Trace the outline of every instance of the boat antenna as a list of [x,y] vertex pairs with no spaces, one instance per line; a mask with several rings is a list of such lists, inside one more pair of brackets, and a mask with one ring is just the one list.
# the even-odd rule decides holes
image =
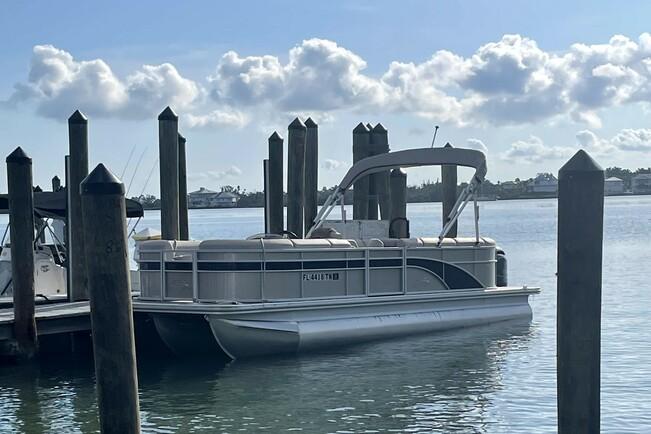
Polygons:
[[134,171],[127,188],[126,196],[128,195],[135,177],[137,173],[143,158],[147,150],[147,146],[144,151],[141,154],[138,160],[134,169]]
[[440,126],[436,125],[433,137],[431,144],[431,148],[433,148],[435,143],[436,138],[439,127]]
[[123,179],[130,162],[137,146],[138,145],[134,145],[132,148],[126,163],[121,173],[120,178],[121,179]]

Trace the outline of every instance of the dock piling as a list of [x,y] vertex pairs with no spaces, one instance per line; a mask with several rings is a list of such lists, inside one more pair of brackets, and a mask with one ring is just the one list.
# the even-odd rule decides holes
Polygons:
[[11,233],[11,264],[13,291],[14,325],[15,347],[10,349],[11,356],[23,359],[30,359],[35,356],[38,349],[38,344],[35,317],[34,256],[34,222],[32,176],[32,161],[19,146],[6,158],[7,168],[9,212],[9,222]]
[[393,169],[390,175],[390,185],[392,202],[390,226],[389,231],[392,238],[409,238],[409,224],[407,218],[407,174],[401,169]]
[[269,190],[268,194],[269,206],[269,227],[270,233],[279,234],[284,230],[284,205],[283,182],[283,138],[275,131],[268,139],[269,173]]
[[169,240],[179,240],[179,182],[178,117],[168,105],[158,117],[159,125],[159,156],[161,208],[161,227],[162,239]]
[[[379,217],[383,220],[389,220],[391,216],[390,178],[390,171],[386,171],[371,175],[371,185],[374,185],[377,203],[373,202],[371,206],[376,209],[376,219],[377,217],[377,205],[379,205]],[[371,142],[374,149],[374,155],[377,155],[389,152],[388,131],[380,122],[371,130]],[[370,210],[369,212],[369,218],[371,218]]]
[[125,186],[100,163],[82,183],[81,187],[86,251],[89,281],[92,333],[101,433],[139,433],[140,427],[135,348],[126,231]]
[[59,191],[61,187],[61,181],[59,177],[55,175],[52,179],[52,191],[55,192]]
[[574,433],[600,433],[600,356],[602,267],[604,187],[604,170],[584,151],[580,149],[559,171],[557,269],[557,392],[558,430],[559,434]]
[[305,184],[304,225],[305,231],[309,230],[312,226],[317,213],[318,175],[318,125],[310,117],[305,121],[306,131],[305,160]]
[[292,232],[302,239],[305,231],[303,229],[304,219],[305,166],[306,126],[297,116],[288,127],[288,173],[287,188],[288,192],[287,209],[287,230]]
[[88,300],[88,279],[86,271],[86,263],[84,243],[84,235],[81,206],[80,185],[83,180],[88,174],[88,120],[84,114],[77,110],[68,118],[69,140],[69,170],[68,201],[69,246],[67,251],[69,256],[68,262],[70,269],[70,288],[69,295],[70,301]]
[[[363,220],[368,219],[370,183],[369,177],[365,176],[355,182],[353,186],[353,219],[358,220]],[[370,143],[370,131],[367,126],[360,122],[353,130],[353,163],[356,163],[360,160],[368,156]]]
[[[442,227],[446,225],[449,219],[450,212],[451,212],[457,199],[457,165],[442,165],[441,168],[442,190]],[[457,236],[457,223],[455,222],[451,227],[446,236],[453,238]],[[445,148],[452,148],[451,143],[446,143]]]
[[189,240],[189,227],[188,208],[187,185],[186,149],[186,138],[179,133],[178,136],[178,148],[179,170],[179,240]]

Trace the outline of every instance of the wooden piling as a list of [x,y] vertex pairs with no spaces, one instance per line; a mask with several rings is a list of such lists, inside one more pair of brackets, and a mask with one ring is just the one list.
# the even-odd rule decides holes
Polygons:
[[161,212],[161,225],[162,239],[169,240],[175,240],[179,239],[179,171],[178,130],[178,117],[168,105],[158,117],[159,125],[159,144],[160,178]]
[[309,230],[312,226],[317,213],[318,176],[318,125],[309,117],[305,123],[306,129],[305,164],[305,185],[304,226],[305,231]]
[[70,290],[69,295],[70,301],[88,300],[88,281],[86,269],[86,264],[80,190],[80,184],[88,174],[88,121],[84,114],[77,110],[68,118],[69,136],[69,168],[68,201],[69,244],[67,251],[69,257],[68,262],[70,269]]
[[[442,192],[442,228],[449,220],[449,215],[452,210],[457,199],[457,165],[442,165],[441,168]],[[453,238],[457,236],[457,223],[455,222],[451,227],[447,235],[445,236]],[[446,143],[445,148],[452,148],[451,143]]]
[[407,174],[401,169],[393,169],[390,175],[390,186],[392,202],[391,211],[392,211],[390,223],[390,236],[393,238],[409,238],[409,225],[407,219]]
[[270,233],[279,234],[284,230],[284,204],[283,181],[283,137],[274,131],[268,140],[269,170],[269,227]]
[[61,187],[61,181],[59,177],[55,175],[52,179],[52,191],[55,192],[59,191]]
[[13,291],[14,323],[15,347],[10,350],[12,356],[24,359],[29,359],[35,356],[38,348],[35,317],[34,246],[34,222],[32,176],[32,161],[19,146],[6,159],[7,167],[9,214],[9,222],[11,233],[11,264]]
[[287,230],[292,232],[300,238],[303,238],[304,232],[303,228],[304,220],[304,188],[306,128],[305,124],[297,117],[288,127],[288,173],[287,188],[288,192],[287,205]]
[[270,199],[269,190],[270,179],[269,178],[269,159],[263,159],[263,188],[264,210],[264,233],[268,234],[272,233],[270,229],[270,218],[269,216],[271,207],[269,199]]
[[186,139],[179,132],[178,137],[178,148],[179,170],[179,240],[189,240],[189,227],[188,208],[187,185],[186,149]]
[[81,185],[87,261],[89,275],[91,319],[100,426],[102,434],[117,433],[138,433],[140,429],[136,364],[126,230],[125,190],[123,184],[100,163],[90,174]]
[[[389,220],[391,215],[390,177],[390,171],[386,171],[371,175],[371,185],[375,185],[375,191],[380,213],[380,218],[384,220]],[[389,152],[388,131],[380,122],[371,130],[371,142],[374,149],[374,155],[377,155]],[[370,219],[370,211],[369,216]]]
[[[368,218],[369,200],[369,177],[365,176],[355,182],[353,186],[353,219],[358,220],[364,220]],[[367,126],[360,122],[353,130],[353,164],[368,156],[370,143],[370,132]]]
[[580,150],[559,170],[557,269],[557,390],[558,432],[562,434],[573,433],[600,433],[600,363],[601,305],[603,225],[604,189],[604,170],[584,151]]

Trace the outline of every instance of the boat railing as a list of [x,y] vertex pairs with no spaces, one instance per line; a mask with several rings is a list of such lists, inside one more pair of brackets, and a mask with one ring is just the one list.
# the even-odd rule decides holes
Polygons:
[[[317,249],[311,248],[297,249],[181,249],[141,250],[138,259],[141,283],[140,299],[167,302],[195,302],[202,303],[280,301],[309,298],[351,297],[406,294],[404,293],[454,289],[447,283],[452,272],[469,274],[481,282],[474,287],[494,286],[495,245],[474,246],[448,246],[442,255],[440,247],[377,247]],[[449,261],[441,260],[448,255]],[[440,267],[439,272],[431,267]]]

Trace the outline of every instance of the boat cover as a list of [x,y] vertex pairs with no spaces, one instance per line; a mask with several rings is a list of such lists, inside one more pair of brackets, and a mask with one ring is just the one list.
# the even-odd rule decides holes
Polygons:
[[[66,193],[66,189],[62,189],[56,192],[33,192],[33,201],[35,216],[39,218],[44,218],[65,219],[67,206]],[[144,212],[141,204],[136,201],[130,199],[126,199],[126,213],[128,218],[135,218],[144,216]],[[0,214],[8,214],[9,210],[8,195],[3,193],[0,197]]]

